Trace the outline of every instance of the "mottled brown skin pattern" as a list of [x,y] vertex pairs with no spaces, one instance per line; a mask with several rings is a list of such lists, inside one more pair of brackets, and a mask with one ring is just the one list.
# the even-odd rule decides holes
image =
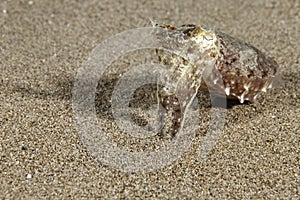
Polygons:
[[[161,42],[162,48],[157,50],[160,62],[169,67],[172,73],[164,76],[167,81],[176,83],[167,90],[163,87],[158,89],[158,101],[160,105],[168,111],[172,111],[172,126],[169,131],[173,137],[182,125],[185,111],[199,89],[210,92],[212,96],[225,96],[231,99],[238,99],[242,104],[245,100],[253,103],[259,94],[272,87],[273,82],[278,78],[278,64],[273,60],[251,45],[221,32],[217,32],[194,25],[184,25],[178,28],[170,25],[159,25],[154,25],[161,30],[156,33]],[[176,53],[171,55],[163,50],[169,50]],[[165,118],[166,114],[162,114],[161,121]],[[175,49],[180,49],[178,53]]]
[[238,99],[242,104],[246,99],[252,103],[254,102],[258,94],[270,87],[278,72],[278,64],[272,59],[266,56],[260,51],[256,48],[240,40],[231,37],[223,33],[217,32],[216,35],[220,44],[220,54],[216,60],[215,66],[218,71],[221,75],[225,89],[226,87],[230,87],[230,94],[226,97],[233,99]]

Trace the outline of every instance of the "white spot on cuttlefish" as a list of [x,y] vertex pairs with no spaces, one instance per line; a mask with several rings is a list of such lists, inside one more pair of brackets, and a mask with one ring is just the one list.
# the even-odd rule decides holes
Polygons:
[[239,98],[240,102],[243,103],[244,103],[244,100],[246,99],[244,99],[246,92],[243,92],[241,96]]
[[245,90],[248,91],[250,87],[250,84],[245,84],[244,87]]
[[225,90],[226,95],[228,96],[230,93],[230,87],[226,87]]
[[272,83],[270,83],[270,86],[269,84],[268,89],[271,89],[272,87]]
[[216,85],[218,80],[220,79],[218,78],[217,78],[213,80],[214,85]]

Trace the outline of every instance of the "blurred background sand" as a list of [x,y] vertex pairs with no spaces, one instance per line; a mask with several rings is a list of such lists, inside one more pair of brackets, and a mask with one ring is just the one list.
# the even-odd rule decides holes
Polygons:
[[[278,199],[299,199],[299,170],[300,70],[300,33],[300,0],[282,1],[176,1],[135,1],[131,0],[119,1],[37,1],[33,0],[11,1],[1,0],[0,5],[0,72],[1,76],[0,91],[0,199],[35,198],[116,198],[144,198],[183,199],[187,198],[224,199],[230,198],[239,199]],[[206,161],[202,162],[195,153],[201,144],[200,136],[206,133],[209,114],[201,116],[201,125],[190,149],[181,158],[159,170],[149,173],[128,174],[100,163],[90,155],[82,144],[74,125],[72,109],[72,89],[76,74],[80,66],[87,58],[92,49],[102,41],[120,32],[150,25],[149,18],[168,24],[179,25],[190,23],[203,25],[225,32],[250,43],[275,58],[281,67],[285,86],[268,92],[252,105],[237,105],[228,110],[225,127],[215,146],[208,156]],[[104,129],[112,131],[113,120],[103,114],[98,116]]]

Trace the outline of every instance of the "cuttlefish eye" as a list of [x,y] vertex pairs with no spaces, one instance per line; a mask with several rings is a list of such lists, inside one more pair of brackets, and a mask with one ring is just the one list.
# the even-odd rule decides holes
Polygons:
[[204,34],[203,39],[208,41],[212,41],[214,39],[212,37],[208,37],[205,35]]

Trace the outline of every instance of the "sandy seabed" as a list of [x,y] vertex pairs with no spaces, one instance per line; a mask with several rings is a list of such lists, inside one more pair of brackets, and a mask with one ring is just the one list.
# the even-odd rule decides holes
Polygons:
[[[168,1],[58,1],[0,1],[0,34],[1,38],[0,51],[0,72],[1,76],[0,89],[0,199],[17,199],[21,198],[36,199],[46,198],[57,199],[98,198],[113,199],[230,199],[299,199],[299,163],[300,77],[300,2],[296,0],[284,1]],[[210,117],[208,113],[209,109],[204,101],[198,129],[190,147],[184,155],[170,164],[152,172],[126,173],[97,161],[86,149],[75,127],[74,114],[72,110],[72,91],[76,75],[81,65],[87,58],[92,49],[106,39],[120,32],[150,25],[149,18],[169,24],[180,25],[190,23],[203,25],[225,32],[248,42],[275,58],[281,67],[284,83],[283,87],[271,90],[259,97],[255,104],[237,104],[228,109],[224,128],[205,161],[201,160],[196,153],[201,145],[201,136],[205,135]],[[120,146],[139,151],[142,145],[146,150],[155,149],[154,145],[161,140],[147,143],[147,148],[136,141],[122,135],[110,114],[109,106],[103,104],[111,93],[114,77],[107,76],[100,89],[103,95],[96,104],[98,118],[102,130],[111,135],[111,139]]]

